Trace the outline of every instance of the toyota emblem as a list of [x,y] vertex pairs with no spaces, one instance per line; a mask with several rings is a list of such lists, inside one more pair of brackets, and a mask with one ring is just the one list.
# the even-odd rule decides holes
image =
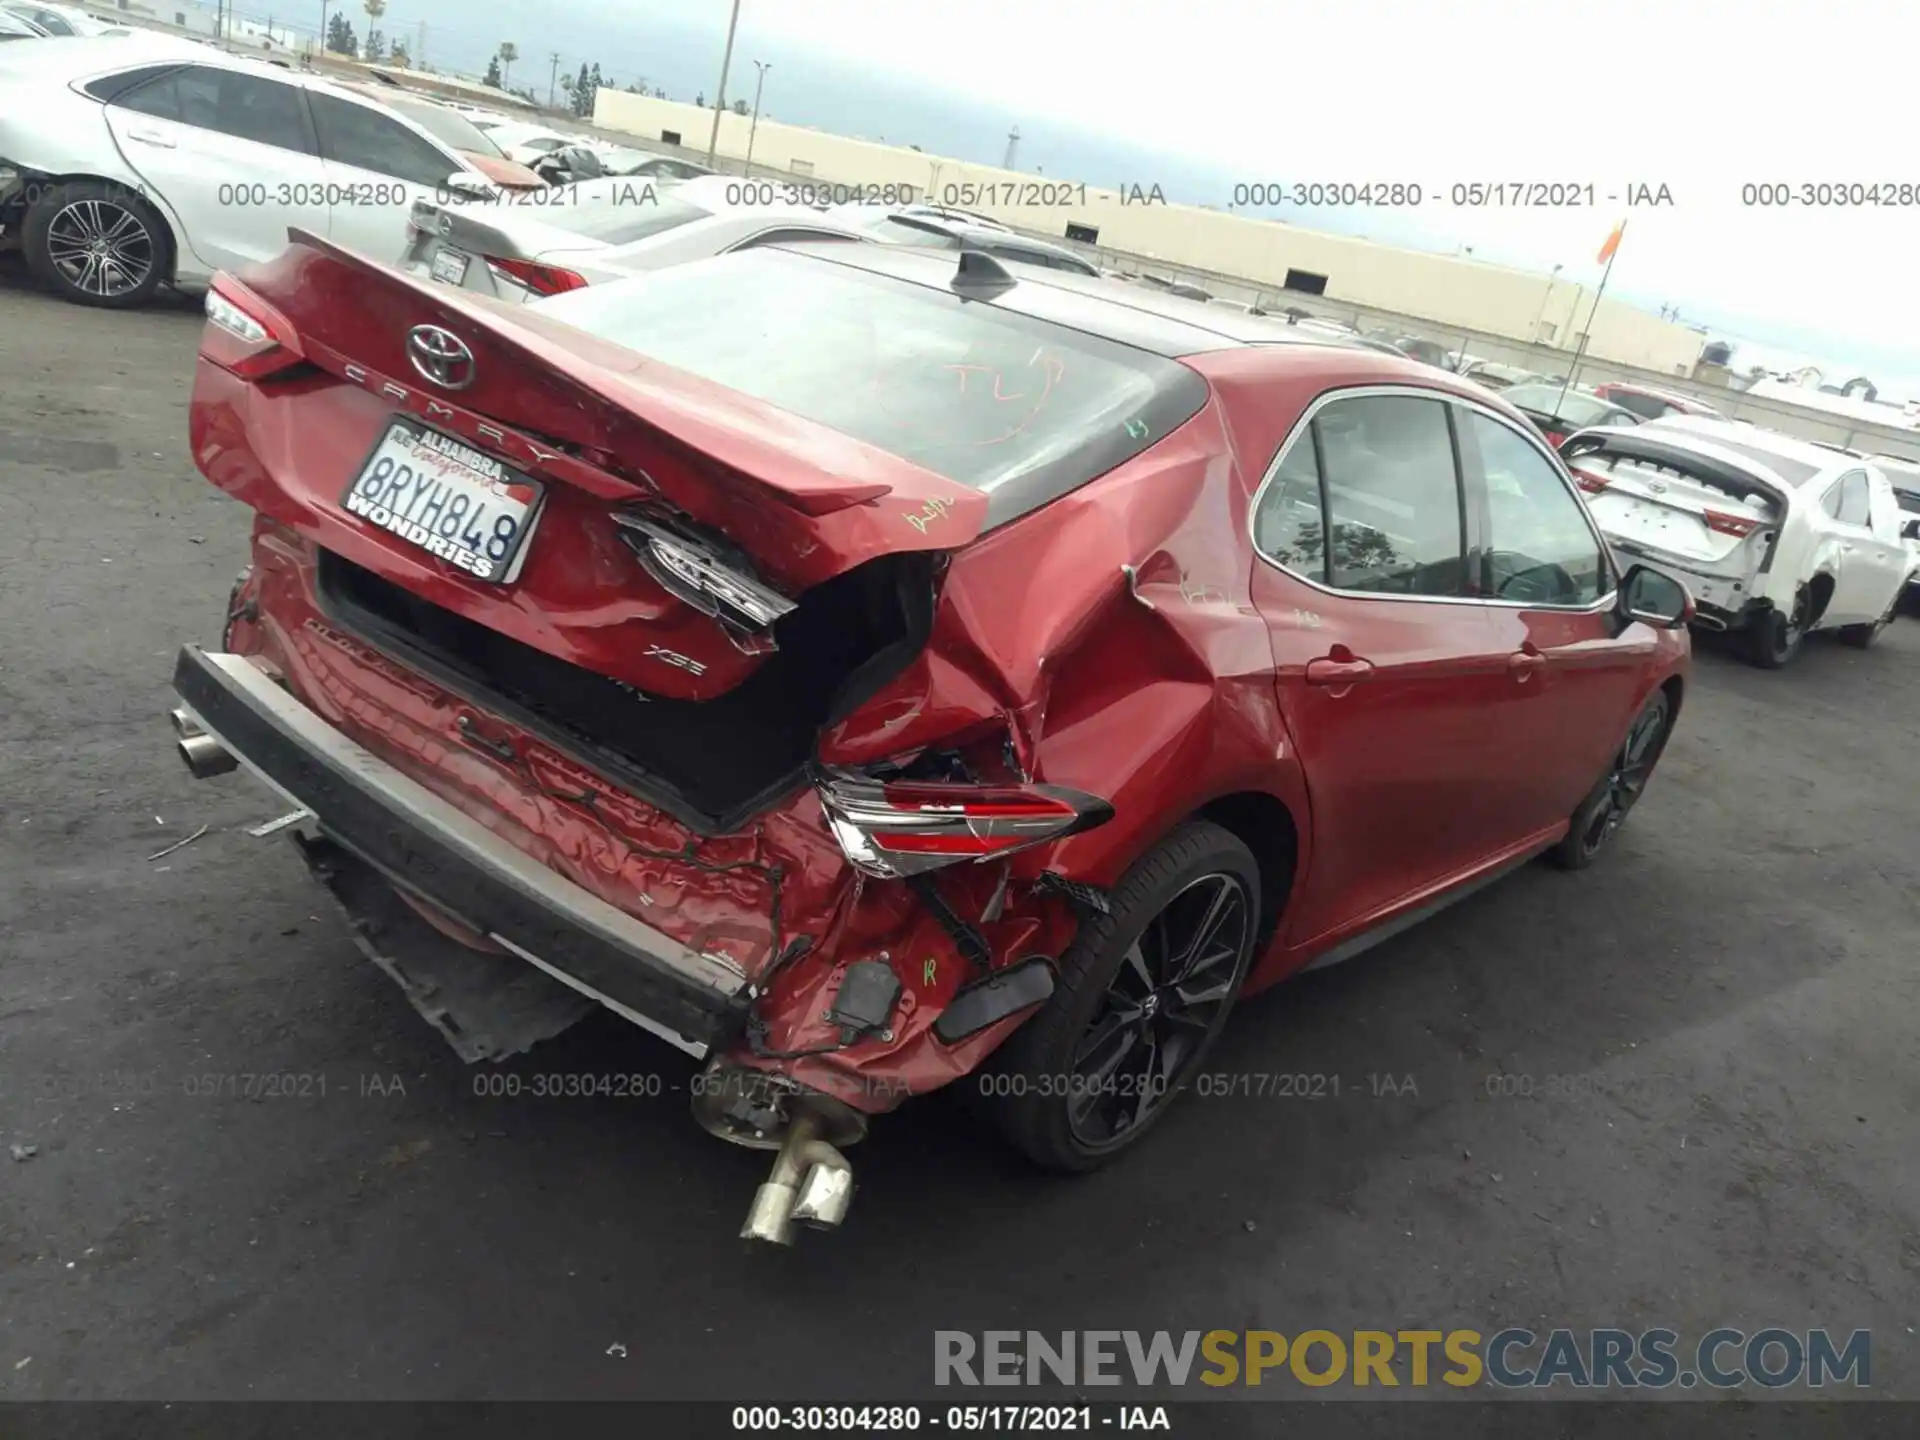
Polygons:
[[475,376],[475,361],[471,350],[458,336],[438,325],[419,325],[408,331],[406,346],[409,359],[415,370],[428,381],[444,389],[461,390],[471,384]]

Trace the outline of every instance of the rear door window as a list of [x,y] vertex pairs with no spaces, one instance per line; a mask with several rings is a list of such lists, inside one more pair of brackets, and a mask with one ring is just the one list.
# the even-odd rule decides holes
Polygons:
[[463,166],[397,120],[370,107],[314,91],[310,96],[322,157],[332,162],[429,187],[441,187]]
[[1828,489],[1825,506],[1827,512],[1841,523],[1866,528],[1871,524],[1870,498],[1866,473],[1854,470],[1844,475]]
[[1253,541],[1257,550],[1293,572],[1326,584],[1328,580],[1322,485],[1312,426],[1289,446],[1260,497],[1253,521]]
[[1597,602],[1611,587],[1611,570],[1594,530],[1573,491],[1545,455],[1515,429],[1479,411],[1470,411],[1468,422],[1485,480],[1488,514],[1485,593],[1493,598],[1537,605],[1584,606]]
[[1255,542],[1264,553],[1295,572],[1342,590],[1379,594],[1457,596],[1467,593],[1462,493],[1446,402],[1410,396],[1372,395],[1333,400],[1321,407],[1281,460],[1254,516]]

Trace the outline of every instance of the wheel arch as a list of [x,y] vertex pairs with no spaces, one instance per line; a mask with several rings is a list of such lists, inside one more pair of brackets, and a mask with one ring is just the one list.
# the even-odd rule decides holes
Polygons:
[[1685,678],[1679,674],[1672,674],[1657,687],[1665,693],[1669,707],[1668,727],[1670,732],[1677,724],[1681,711],[1686,689]]
[[1250,849],[1259,871],[1261,899],[1255,955],[1263,953],[1277,932],[1297,879],[1300,849],[1300,829],[1287,803],[1269,792],[1246,790],[1223,795],[1199,807],[1187,819],[1211,822],[1232,834]]
[[1810,632],[1819,625],[1832,598],[1836,584],[1834,576],[1829,572],[1823,570],[1815,573],[1806,583],[1809,605],[1808,615],[1805,630]]

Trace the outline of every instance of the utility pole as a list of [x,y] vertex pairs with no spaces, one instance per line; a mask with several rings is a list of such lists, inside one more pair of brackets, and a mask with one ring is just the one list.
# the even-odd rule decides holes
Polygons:
[[725,108],[725,89],[740,7],[740,0],[733,0],[718,89],[715,100],[715,113],[712,126],[707,162],[709,170],[713,167],[717,150],[718,131]]
[[549,97],[548,108],[552,109],[555,105],[555,99],[557,75],[557,69],[560,59],[558,52],[554,52],[551,56]]
[[416,50],[412,58],[412,68],[419,70],[426,70],[426,36],[427,28],[425,20],[418,21]]
[[752,61],[758,72],[750,129],[745,158],[745,174],[750,179],[754,140],[757,130],[757,123],[765,74],[772,67],[769,62]]
[[321,0],[321,18],[318,48],[321,52],[325,51],[327,44],[327,11],[331,0]]

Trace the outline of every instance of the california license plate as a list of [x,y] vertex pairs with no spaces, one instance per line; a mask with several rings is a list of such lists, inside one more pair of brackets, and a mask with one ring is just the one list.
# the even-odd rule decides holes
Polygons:
[[343,498],[344,510],[482,580],[505,584],[515,579],[527,540],[538,516],[543,490],[537,481],[462,442],[408,420],[395,417]]
[[436,280],[455,285],[462,285],[469,266],[471,257],[465,253],[442,245],[431,262],[431,276]]

